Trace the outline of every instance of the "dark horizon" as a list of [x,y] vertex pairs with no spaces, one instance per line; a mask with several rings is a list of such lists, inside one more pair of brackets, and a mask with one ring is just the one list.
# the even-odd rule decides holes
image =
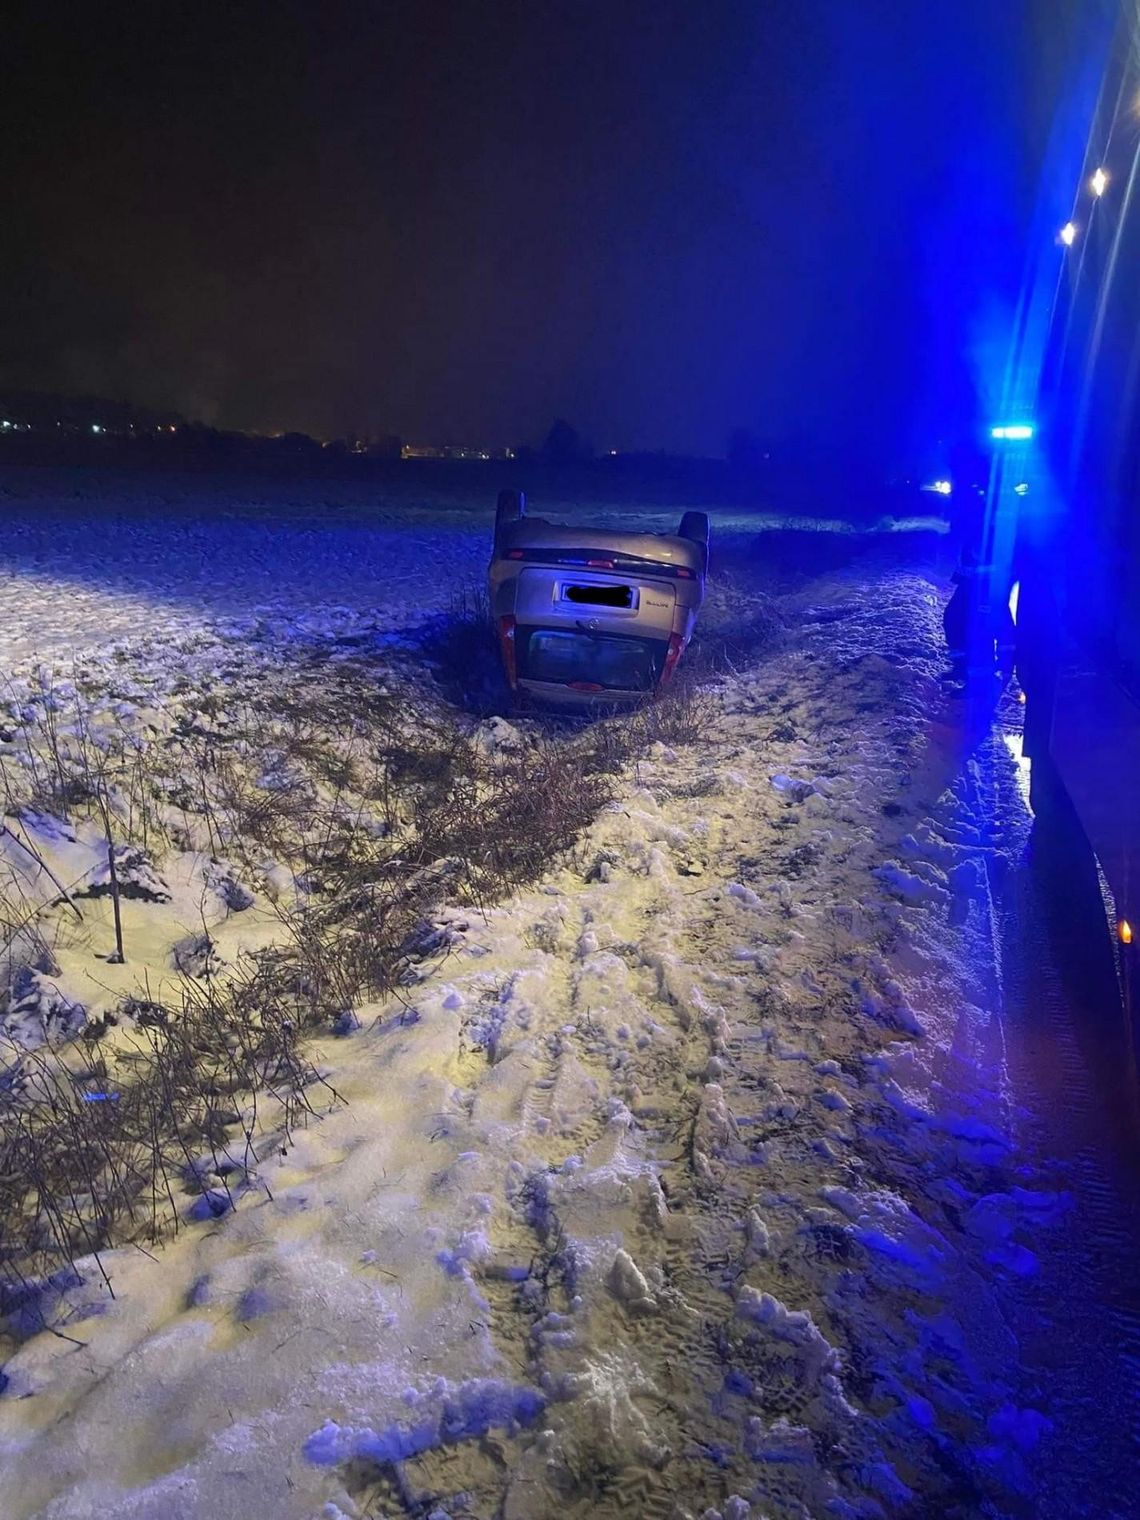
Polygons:
[[566,416],[596,447],[720,456],[734,427],[786,442],[831,439],[884,455],[960,418],[971,406],[970,355],[1011,313],[1053,100],[1063,82],[1066,30],[1044,0],[996,8],[968,0],[950,17],[898,0],[858,9],[837,0],[796,7],[728,3],[701,11],[671,1],[601,7],[451,6],[180,8],[24,21],[7,31],[11,86],[0,109],[7,159],[0,274],[8,305],[0,387],[105,395],[238,430],[377,435],[495,447],[540,441],[553,416]]

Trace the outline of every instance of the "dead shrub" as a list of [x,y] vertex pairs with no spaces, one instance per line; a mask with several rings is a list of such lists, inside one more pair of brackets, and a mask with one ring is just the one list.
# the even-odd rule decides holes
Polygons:
[[[270,856],[290,868],[299,890],[278,902],[278,943],[219,975],[187,976],[174,1007],[139,996],[120,1009],[113,1048],[100,1042],[113,1018],[73,1045],[12,1053],[0,1087],[0,1289],[25,1305],[62,1269],[120,1242],[154,1242],[187,1213],[187,1189],[221,1212],[255,1179],[258,1154],[313,1114],[320,1078],[304,1053],[309,1033],[335,1025],[361,1003],[398,993],[419,958],[448,948],[431,920],[447,897],[485,906],[541,875],[574,844],[615,792],[617,778],[649,745],[699,743],[715,717],[715,702],[699,685],[700,664],[684,666],[671,690],[634,711],[583,722],[528,722],[518,748],[489,755],[473,741],[453,707],[409,694],[396,678],[359,659],[333,665],[305,657],[282,690],[257,687],[229,715],[220,704],[145,744],[125,728],[95,728],[90,686],[78,702],[78,721],[46,723],[26,739],[26,766],[0,761],[0,778],[12,811],[36,803],[97,827],[109,846],[204,848],[256,875]],[[504,693],[485,604],[469,598],[439,632],[437,666],[444,688]],[[13,904],[0,922],[9,962],[49,950],[35,907]]]
[[436,679],[445,698],[457,708],[485,716],[501,710],[509,701],[509,693],[502,669],[497,637],[491,615],[490,601],[485,588],[463,590],[454,600],[449,612],[431,621],[422,636],[422,648],[433,666]]
[[490,902],[543,873],[556,856],[571,846],[612,794],[612,784],[601,770],[584,766],[577,748],[541,739],[536,745],[487,765],[450,789],[446,799],[417,817],[418,831],[427,853],[446,854],[461,862],[460,882],[475,903]]
[[246,976],[230,984],[190,983],[178,1009],[152,1005],[111,1067],[101,1059],[85,1066],[74,1047],[23,1052],[6,1074],[0,1109],[0,1215],[5,1221],[0,1257],[0,1287],[27,1305],[60,1268],[124,1242],[154,1242],[179,1225],[191,1191],[207,1202],[188,1211],[223,1213],[251,1177],[258,1160],[257,1147],[281,1142],[314,1110],[310,1093],[322,1080],[303,1055],[304,1026],[295,1005],[262,966],[256,964]]

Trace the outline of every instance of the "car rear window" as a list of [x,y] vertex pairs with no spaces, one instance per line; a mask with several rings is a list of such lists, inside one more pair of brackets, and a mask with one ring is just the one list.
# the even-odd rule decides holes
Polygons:
[[579,682],[619,691],[650,691],[657,683],[667,647],[666,641],[562,629],[518,629],[516,637],[520,676],[525,679],[563,684]]

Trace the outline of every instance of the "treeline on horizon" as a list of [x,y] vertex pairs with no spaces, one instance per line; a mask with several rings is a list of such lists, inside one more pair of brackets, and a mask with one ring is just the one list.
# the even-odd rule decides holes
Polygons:
[[300,432],[265,435],[221,429],[168,412],[98,398],[0,391],[0,464],[187,470],[262,470],[271,473],[364,479],[420,475],[450,489],[486,482],[491,494],[502,485],[556,494],[572,490],[585,495],[632,494],[648,486],[667,499],[759,506],[778,501],[785,508],[840,514],[931,510],[930,497],[918,501],[916,481],[888,481],[874,464],[810,448],[765,441],[747,428],[730,431],[724,458],[686,456],[665,451],[596,453],[587,439],[565,419],[555,419],[540,444],[521,444],[498,453],[465,449],[405,455],[405,440],[395,435],[322,441]]
[[515,459],[556,464],[582,463],[598,458],[664,458],[668,450],[598,454],[589,440],[564,418],[555,418],[540,443],[525,442],[499,449],[445,445],[429,448],[394,433],[357,436],[350,434],[326,441],[300,431],[262,433],[219,428],[172,411],[162,411],[93,396],[74,396],[0,389],[0,436],[7,432],[9,442],[35,435],[43,442],[54,443],[75,437],[101,440],[104,451],[115,439],[138,444],[153,436],[164,443],[171,435],[201,451],[248,452],[290,456],[362,456],[372,459]]

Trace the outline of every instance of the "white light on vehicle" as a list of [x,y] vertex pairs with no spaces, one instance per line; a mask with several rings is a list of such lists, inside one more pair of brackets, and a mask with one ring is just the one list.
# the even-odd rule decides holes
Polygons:
[[1090,184],[1093,194],[1099,198],[1103,196],[1108,183],[1108,176],[1106,172],[1102,167],[1098,167],[1091,178]]
[[1077,229],[1075,224],[1070,220],[1061,229],[1059,235],[1060,240],[1066,247],[1070,247],[1074,244],[1077,234]]
[[1016,626],[1017,622],[1020,591],[1020,581],[1015,581],[1011,589],[1008,602],[1009,609],[1012,621]]
[[1022,481],[1014,486],[1014,491],[1019,497],[1023,497],[1029,493],[1029,486],[1027,482]]
[[1035,435],[1032,425],[1021,424],[995,426],[991,428],[991,437],[997,440],[1018,441],[1025,441],[1030,439]]
[[952,484],[950,480],[946,479],[939,479],[933,482],[933,490],[937,493],[944,496],[949,496],[952,492]]

